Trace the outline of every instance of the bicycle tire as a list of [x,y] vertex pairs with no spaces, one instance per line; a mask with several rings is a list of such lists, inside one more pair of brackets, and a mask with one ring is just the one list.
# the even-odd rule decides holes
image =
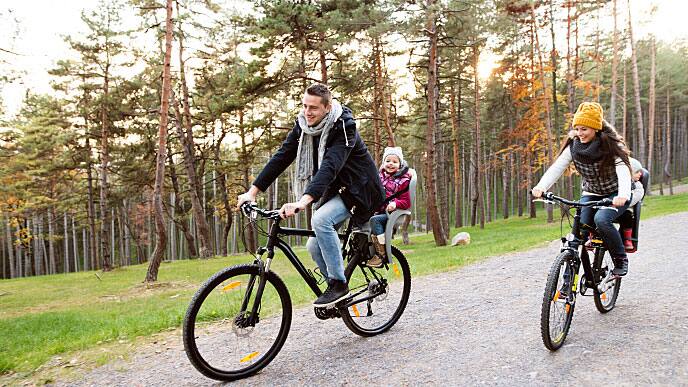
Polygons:
[[[621,284],[621,277],[611,280],[615,282],[604,292],[600,292],[596,286],[593,290],[594,302],[597,309],[600,313],[607,313],[613,309],[617,300]],[[595,282],[599,284],[613,269],[613,262],[609,253],[606,249],[598,248],[595,251],[595,255],[593,265],[593,272],[595,276]]]
[[[345,308],[340,308],[341,317],[348,329],[360,336],[368,337],[380,334],[390,329],[399,320],[405,309],[409,298],[411,286],[411,278],[409,265],[405,257],[396,247],[392,246],[391,250],[395,260],[393,264],[384,266],[380,268],[372,268],[365,266],[364,258],[356,257],[350,261],[346,268],[345,273],[352,294],[363,291],[368,288],[367,295],[364,291],[360,296],[362,298],[379,291],[378,285],[382,282],[385,290],[370,301],[364,301]],[[367,308],[364,316],[357,308],[363,305]],[[389,297],[399,294],[398,301]]]
[[[541,333],[543,344],[551,351],[556,351],[562,346],[568,334],[570,327],[575,307],[575,291],[576,271],[573,265],[570,252],[563,252],[556,257],[549,271],[542,302],[541,313]],[[569,295],[563,302],[559,297],[561,293],[562,286],[566,287],[566,290]],[[569,271],[569,283],[565,285],[562,267],[564,272]],[[559,327],[552,327],[552,317],[556,317]],[[553,328],[559,328],[554,331]]]
[[[267,273],[264,293],[261,298],[258,322],[251,326],[241,326],[241,321],[250,314],[235,311],[245,309],[250,310],[255,297],[259,276],[259,267],[253,263],[234,266],[221,270],[206,281],[194,295],[186,312],[183,324],[183,339],[185,351],[192,365],[204,375],[215,380],[230,381],[241,379],[255,374],[270,363],[280,351],[286,340],[291,324],[292,312],[290,295],[283,281],[273,272]],[[266,340],[262,337],[264,330],[256,331],[258,327],[276,331],[274,342],[271,334]],[[282,313],[281,318],[267,315],[270,308],[281,308]],[[227,345],[228,341],[234,339],[238,341],[252,336],[240,345]],[[236,364],[236,369],[232,366],[219,365],[218,363]],[[245,278],[248,277],[245,287],[246,293],[242,294]],[[242,346],[247,344],[251,347],[242,352]],[[269,348],[264,351],[258,351],[253,347]],[[225,355],[223,351],[236,351]],[[242,306],[246,303],[250,304],[247,308]],[[209,324],[204,319],[212,320]],[[273,329],[278,324],[279,328]]]

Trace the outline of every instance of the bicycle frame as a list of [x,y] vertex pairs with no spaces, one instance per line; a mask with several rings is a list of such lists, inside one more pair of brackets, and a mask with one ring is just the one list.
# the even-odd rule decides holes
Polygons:
[[[576,207],[576,211],[573,222],[571,234],[572,238],[561,238],[565,243],[561,250],[562,252],[569,251],[574,259],[574,266],[576,269],[574,276],[578,274],[579,264],[577,260],[582,261],[586,282],[586,287],[596,287],[595,278],[587,249],[583,247],[580,254],[578,252],[579,249],[584,243],[581,233],[582,226],[580,220],[582,207]],[[575,287],[579,284],[573,283]]]
[[[322,293],[314,276],[309,272],[290,246],[279,236],[294,236],[315,237],[314,230],[281,227],[280,224],[281,219],[274,219],[269,230],[267,243],[265,247],[259,247],[255,262],[259,268],[260,277],[255,297],[255,300],[261,300],[263,292],[267,279],[265,274],[270,271],[270,266],[275,254],[275,247],[282,251],[316,296],[319,297]],[[342,256],[346,256],[348,242],[354,225],[350,221],[344,234],[338,233],[339,237],[343,240],[342,249]],[[249,324],[255,324],[254,316],[258,316],[258,310],[260,307],[260,302],[253,303]],[[254,278],[251,278],[248,288],[247,297],[242,305],[242,312],[246,309],[254,282]],[[265,262],[262,261],[261,257],[263,253],[267,253]]]
[[[575,202],[562,198],[556,196],[549,192],[542,195],[548,200],[554,200],[559,202],[576,208],[571,233],[565,238],[561,238],[564,245],[561,250],[563,252],[568,251],[574,260],[575,274],[573,275],[578,276],[579,264],[582,261],[585,278],[585,287],[589,288],[593,287],[599,291],[603,291],[600,287],[605,281],[598,282],[594,274],[587,249],[583,247],[579,255],[578,250],[584,243],[581,233],[582,225],[580,219],[583,206],[594,206],[611,204],[611,200],[605,199],[599,201],[583,204],[579,202]],[[574,286],[577,286],[577,278],[574,278]]]

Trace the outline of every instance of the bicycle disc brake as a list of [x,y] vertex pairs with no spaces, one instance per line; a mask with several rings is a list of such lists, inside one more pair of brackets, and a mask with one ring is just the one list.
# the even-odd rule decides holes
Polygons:
[[245,314],[242,313],[234,318],[232,325],[232,331],[238,336],[246,336],[250,335],[253,331],[255,327],[255,322],[253,325],[249,325],[249,317]]

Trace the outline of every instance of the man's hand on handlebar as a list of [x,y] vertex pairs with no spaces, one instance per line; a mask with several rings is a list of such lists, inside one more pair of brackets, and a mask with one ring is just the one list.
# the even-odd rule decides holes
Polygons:
[[538,198],[542,197],[542,195],[544,191],[536,187],[531,190],[531,193],[534,198]]
[[300,211],[304,210],[308,204],[309,205],[313,200],[313,197],[305,193],[300,200],[296,202],[287,203],[282,206],[279,211],[280,216],[284,219],[293,216]]
[[288,217],[294,216],[297,213],[305,209],[306,205],[300,202],[295,202],[291,203],[286,203],[280,208],[279,212],[280,216],[284,219]]
[[260,191],[256,186],[252,185],[248,191],[244,193],[239,195],[237,198],[237,204],[236,209],[240,209],[243,203],[247,202],[251,203],[255,203],[256,201],[256,197],[257,195]]

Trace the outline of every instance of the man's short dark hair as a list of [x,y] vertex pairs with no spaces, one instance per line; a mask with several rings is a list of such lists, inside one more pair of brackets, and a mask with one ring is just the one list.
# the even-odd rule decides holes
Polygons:
[[329,106],[332,100],[332,96],[331,92],[327,86],[323,84],[318,83],[314,83],[306,89],[306,93],[310,95],[317,96],[321,97],[321,100],[324,106]]

